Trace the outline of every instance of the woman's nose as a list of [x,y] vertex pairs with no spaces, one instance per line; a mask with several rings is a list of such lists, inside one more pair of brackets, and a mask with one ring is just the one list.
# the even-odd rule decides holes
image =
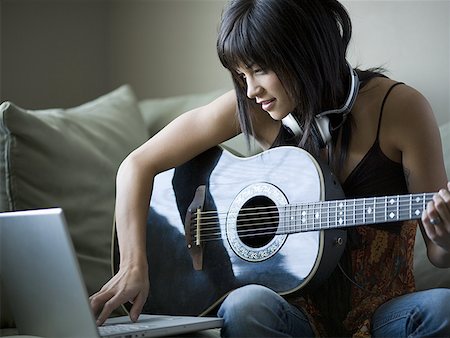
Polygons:
[[253,99],[257,97],[260,93],[262,91],[262,87],[260,85],[256,80],[251,78],[247,78],[247,96],[248,98]]

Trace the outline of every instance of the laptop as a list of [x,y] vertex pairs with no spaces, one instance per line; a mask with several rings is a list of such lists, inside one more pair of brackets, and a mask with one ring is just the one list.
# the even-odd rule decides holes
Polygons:
[[9,306],[14,317],[19,334],[47,337],[95,337],[128,338],[141,337],[173,336],[222,326],[222,319],[213,317],[170,316],[160,315],[141,315],[138,322],[132,323],[127,316],[111,318],[101,327],[96,326],[86,290],[62,209],[61,208],[0,213],[0,271],[1,285],[5,289]]

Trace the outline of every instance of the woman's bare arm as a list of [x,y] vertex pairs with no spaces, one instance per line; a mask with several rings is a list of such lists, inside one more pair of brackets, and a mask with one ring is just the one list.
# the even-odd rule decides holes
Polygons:
[[129,301],[133,303],[129,316],[136,321],[148,296],[149,288],[146,252],[146,221],[154,176],[161,172],[181,164],[207,149],[224,141],[238,134],[240,130],[236,112],[236,100],[234,91],[225,94],[209,104],[182,114],[157,134],[131,153],[122,163],[117,173],[116,222],[117,232],[120,251],[120,267],[118,273],[98,292],[90,297],[92,309],[97,316],[97,324],[102,324],[115,308]]

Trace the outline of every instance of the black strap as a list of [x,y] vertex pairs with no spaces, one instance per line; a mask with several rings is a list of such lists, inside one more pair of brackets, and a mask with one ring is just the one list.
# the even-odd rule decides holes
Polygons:
[[398,85],[405,84],[402,82],[397,82],[390,87],[385,96],[382,103],[379,116],[378,126],[376,139],[378,142],[379,136],[379,134],[381,126],[381,121],[384,108],[386,102],[389,95],[394,88]]

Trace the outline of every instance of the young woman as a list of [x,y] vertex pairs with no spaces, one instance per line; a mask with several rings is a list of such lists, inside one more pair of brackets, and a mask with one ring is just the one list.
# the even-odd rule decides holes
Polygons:
[[[100,325],[115,308],[128,301],[133,303],[130,316],[136,320],[150,292],[148,274],[152,267],[147,265],[145,235],[149,200],[155,175],[167,169],[180,165],[204,151],[242,132],[258,141],[264,149],[286,144],[304,148],[317,157],[327,161],[339,179],[347,198],[422,192],[436,192],[423,213],[419,223],[430,261],[438,267],[450,267],[450,188],[445,171],[438,127],[429,104],[421,94],[407,85],[388,78],[373,70],[353,70],[346,61],[346,53],[351,34],[351,22],[343,6],[336,0],[319,1],[293,0],[235,0],[230,3],[223,15],[217,43],[218,54],[224,66],[231,72],[235,89],[207,105],[185,113],[129,155],[119,168],[117,179],[116,223],[121,254],[119,271],[99,292],[91,297],[91,304]],[[263,286],[249,285],[231,292],[222,303],[218,313],[225,320],[221,335],[239,337],[312,336],[316,335],[397,337],[450,336],[450,317],[447,307],[450,302],[450,289],[439,289],[415,292],[413,272],[413,251],[417,222],[408,221],[388,226],[362,226],[349,231],[349,240],[339,265],[328,280],[317,289],[301,295],[282,297]],[[318,116],[329,117],[330,140],[324,139],[316,123]],[[288,116],[296,122],[292,128],[283,123]]]

